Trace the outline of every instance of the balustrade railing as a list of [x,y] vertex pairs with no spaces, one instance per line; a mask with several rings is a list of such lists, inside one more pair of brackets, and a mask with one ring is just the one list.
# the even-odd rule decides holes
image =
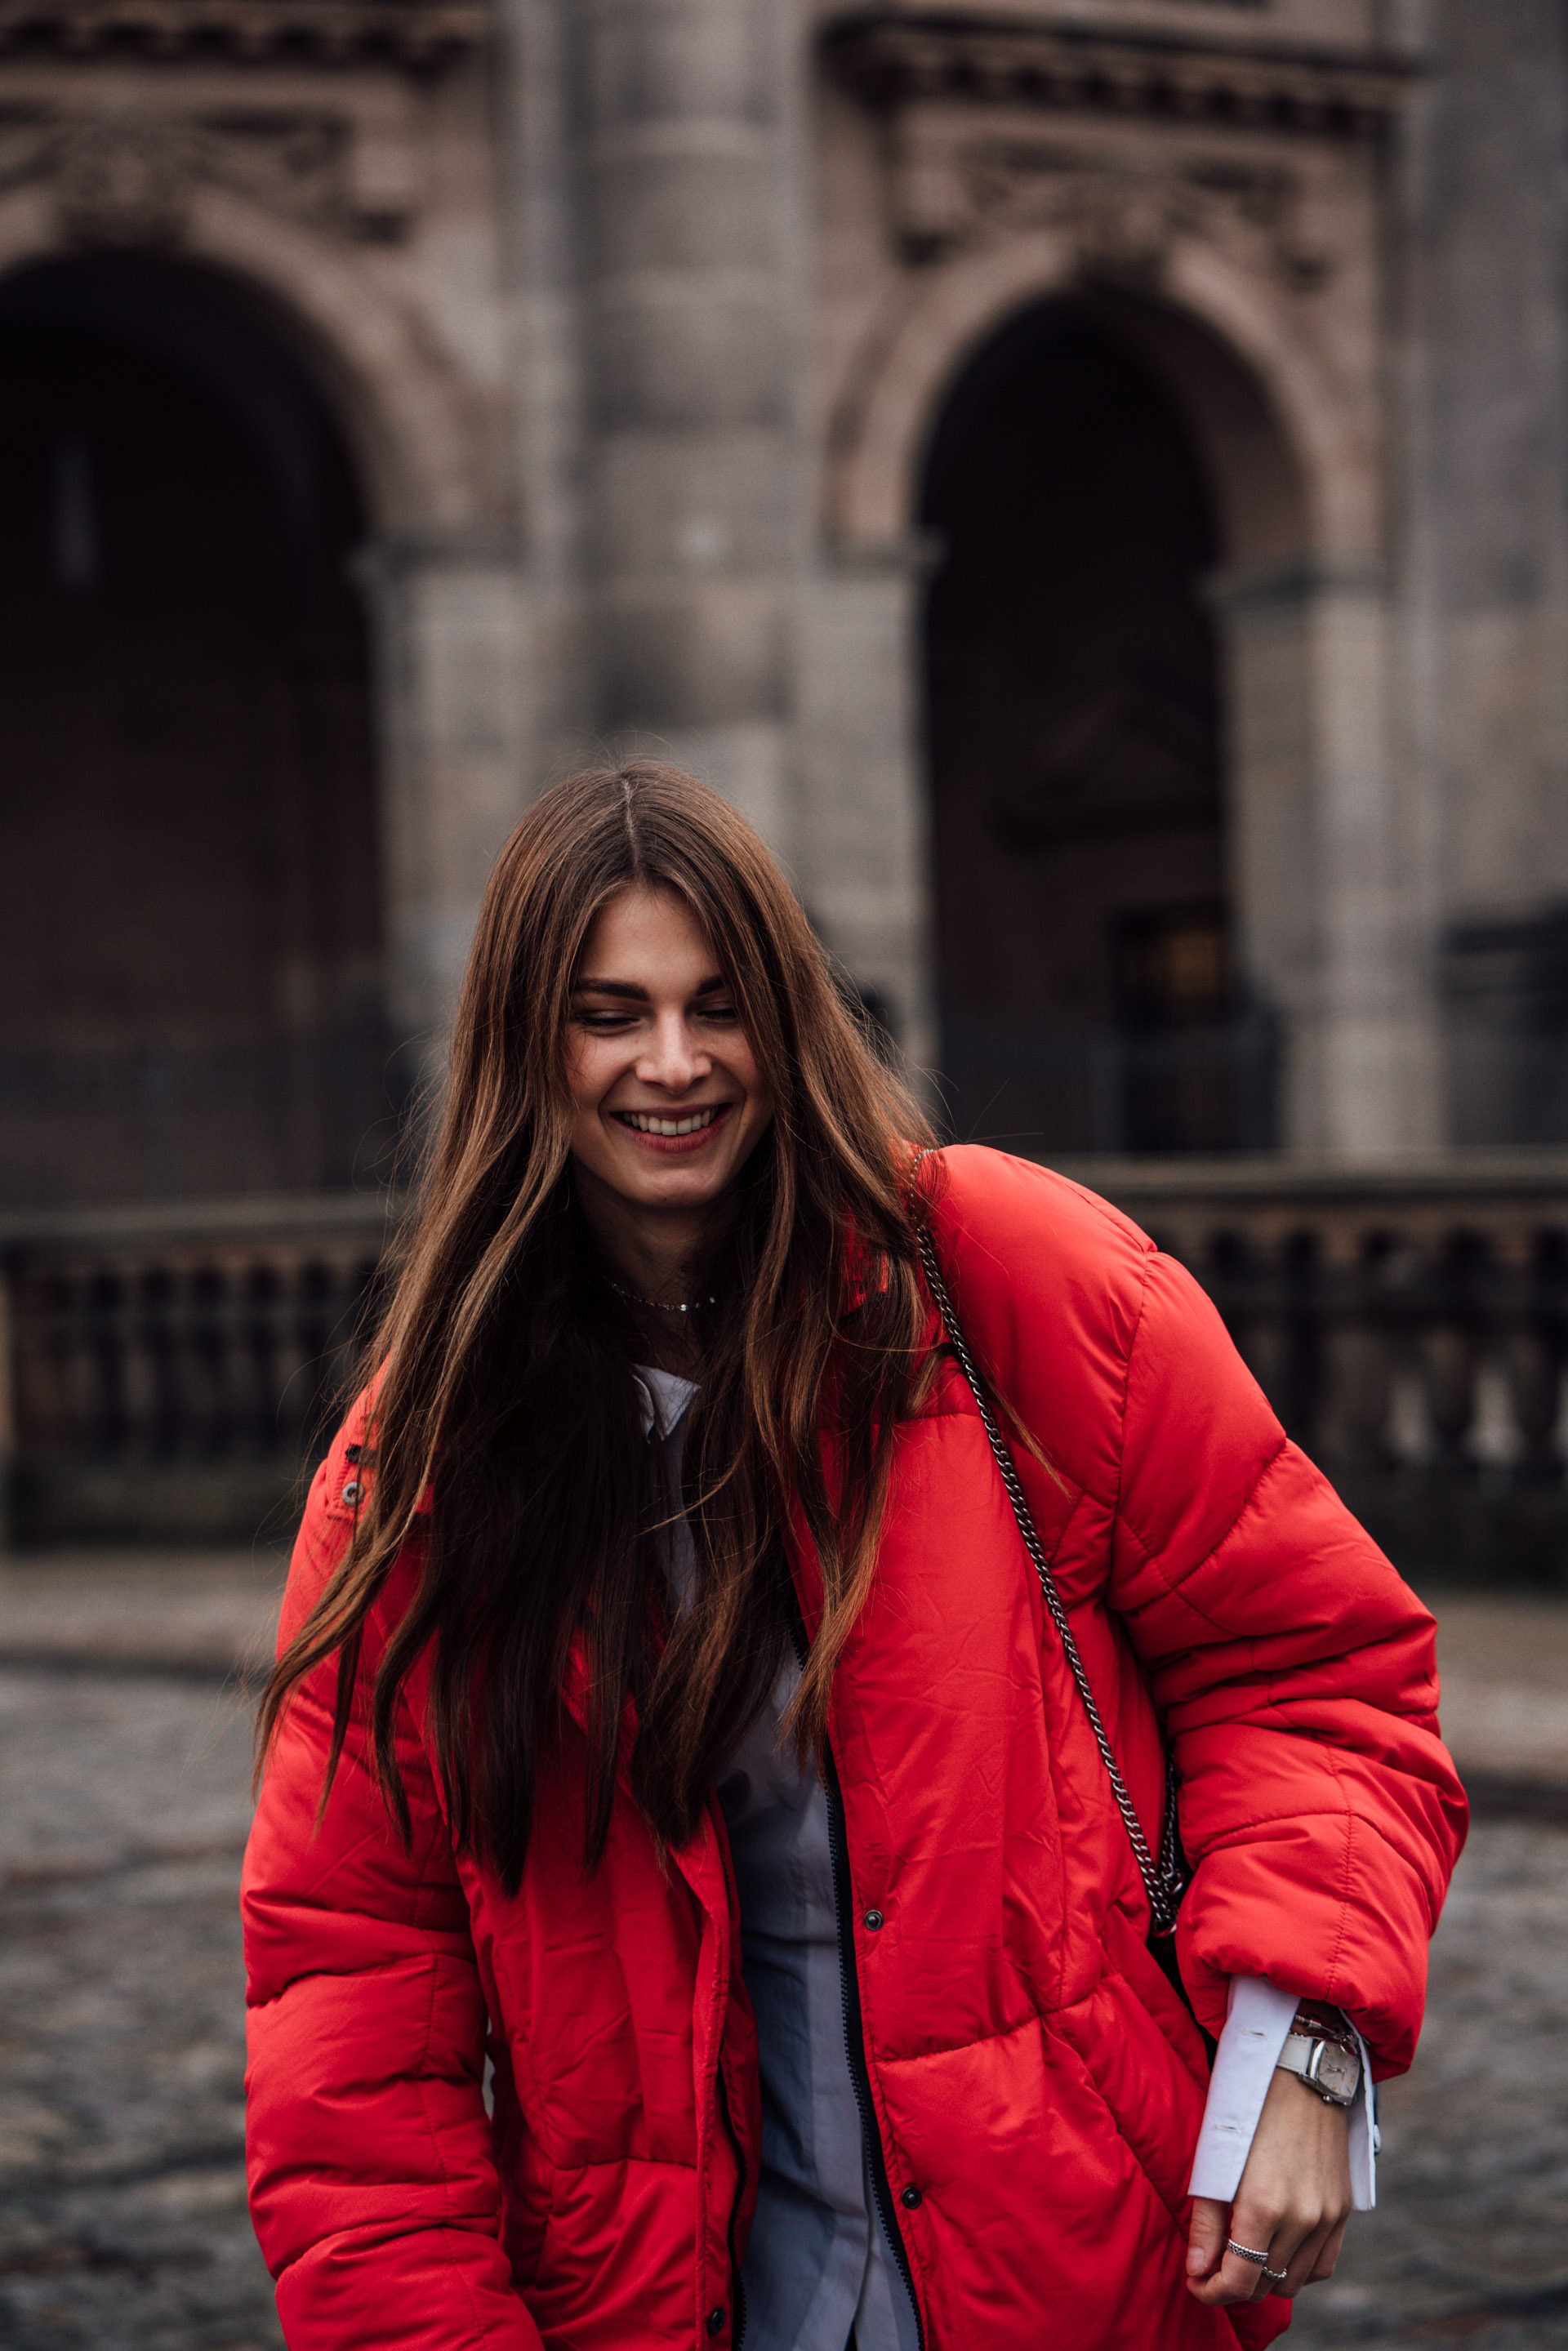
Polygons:
[[1451,1574],[1509,1581],[1568,1580],[1568,1152],[1456,1153],[1370,1168],[1301,1165],[1281,1159],[1197,1162],[1076,1162],[1066,1170],[1115,1201],[1204,1283],[1287,1429],[1319,1463],[1403,1567],[1420,1579]]
[[[1568,1579],[1568,1152],[1454,1155],[1371,1168],[1308,1165],[1282,1158],[1077,1161],[1066,1169],[1119,1204],[1204,1282],[1281,1418],[1412,1576],[1551,1581]],[[13,1539],[25,1542],[99,1536],[249,1536],[269,1510],[283,1526],[287,1498],[340,1392],[392,1227],[385,1200],[331,1196],[74,1214],[0,1225],[0,1433]]]
[[283,1523],[292,1487],[341,1389],[390,1232],[385,1202],[332,1196],[78,1213],[0,1224],[0,1305],[3,1314],[0,1422],[10,1535],[20,1542],[99,1536],[249,1537],[271,1512]]

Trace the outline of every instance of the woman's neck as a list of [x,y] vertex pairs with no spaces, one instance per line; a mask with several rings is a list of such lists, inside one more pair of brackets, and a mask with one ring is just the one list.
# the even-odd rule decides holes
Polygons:
[[576,1197],[603,1277],[616,1291],[637,1327],[641,1341],[640,1360],[685,1376],[695,1376],[702,1354],[702,1317],[709,1303],[704,1273],[715,1252],[713,1210],[654,1211],[625,1200],[584,1168],[574,1169]]

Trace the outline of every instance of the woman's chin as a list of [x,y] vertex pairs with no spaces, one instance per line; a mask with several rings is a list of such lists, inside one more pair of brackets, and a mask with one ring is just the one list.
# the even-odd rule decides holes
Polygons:
[[652,1208],[701,1209],[718,1200],[727,1187],[733,1172],[729,1167],[676,1165],[663,1168],[641,1166],[627,1171],[620,1188],[627,1199]]

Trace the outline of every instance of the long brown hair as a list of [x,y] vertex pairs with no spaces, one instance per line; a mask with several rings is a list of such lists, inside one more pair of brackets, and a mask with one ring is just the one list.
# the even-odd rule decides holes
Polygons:
[[[432,1656],[427,1729],[455,1834],[517,1886],[528,1848],[541,1746],[553,1736],[574,1644],[588,1667],[587,1863],[596,1865],[608,1837],[619,1740],[628,1700],[637,1711],[632,1785],[661,1845],[683,1844],[695,1830],[716,1769],[761,1708],[788,1648],[784,1514],[798,1503],[821,1562],[825,1606],[789,1722],[803,1762],[823,1739],[832,1669],[870,1587],[895,1435],[923,1375],[924,1301],[914,1240],[915,1148],[928,1138],[921,1113],[851,1011],[790,886],[757,835],[716,791],[672,768],[639,761],[573,775],[538,799],[502,850],[481,910],[455,1029],[443,1113],[395,1287],[365,1354],[374,1468],[350,1549],[267,1681],[257,1727],[261,1759],[299,1681],[336,1654],[336,1714],[323,1805],[354,1713],[365,1620],[406,1543],[423,1550],[416,1593],[382,1649],[368,1694],[371,1756],[395,1820],[409,1833],[393,1734],[400,1691],[421,1653]],[[704,1319],[701,1390],[687,1425],[684,1495],[697,1560],[692,1604],[670,1625],[662,1608],[661,1531],[669,1509],[654,1489],[632,1367],[635,1329],[600,1271],[570,1190],[566,1050],[570,990],[592,920],[611,897],[633,885],[677,893],[715,949],[776,1112],[741,1175],[709,1282],[717,1302]]]

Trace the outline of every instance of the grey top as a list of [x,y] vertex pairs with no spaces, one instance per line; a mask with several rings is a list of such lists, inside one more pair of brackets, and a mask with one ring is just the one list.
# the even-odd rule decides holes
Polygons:
[[[857,2351],[918,2351],[914,2309],[875,2210],[857,2100],[849,2069],[825,1792],[819,1777],[777,1749],[778,1724],[800,1677],[793,1663],[784,1671],[763,1714],[719,1776],[718,1795],[727,1823],[741,1917],[743,1974],[758,2019],[762,2099],[762,2165],[757,2214],[744,2262],[747,2351],[844,2351],[852,2326]],[[695,1389],[675,1375],[644,1367],[651,1431],[661,1444],[668,1491],[679,1490],[683,1416]],[[691,1540],[683,1520],[675,1530],[671,1574],[678,1599],[691,1574]]]

